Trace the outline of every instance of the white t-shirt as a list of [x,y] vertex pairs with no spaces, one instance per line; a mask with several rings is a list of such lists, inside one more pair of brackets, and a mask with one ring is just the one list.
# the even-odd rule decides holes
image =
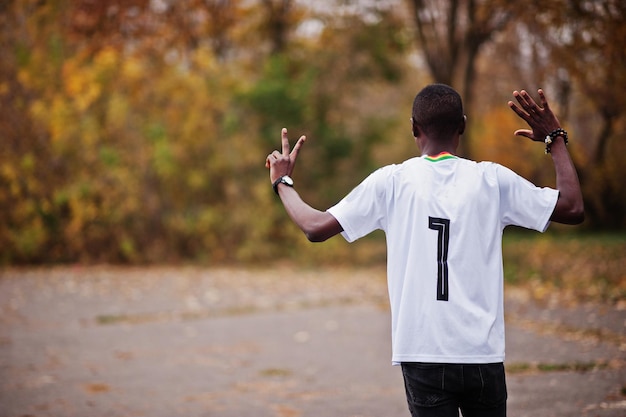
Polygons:
[[374,172],[337,204],[328,210],[344,228],[342,234],[349,243],[379,228],[386,232],[388,287],[391,307],[393,362],[490,363],[503,361],[505,343],[503,297],[502,234],[506,225],[515,225],[543,232],[547,227],[558,197],[558,190],[537,187],[507,168],[491,162],[476,162],[445,154],[434,157],[412,158],[399,165],[389,165]]

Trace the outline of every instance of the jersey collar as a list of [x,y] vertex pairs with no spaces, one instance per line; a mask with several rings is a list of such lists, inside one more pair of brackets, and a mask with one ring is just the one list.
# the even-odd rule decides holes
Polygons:
[[449,153],[450,152],[442,152],[438,154],[433,156],[425,155],[423,157],[424,159],[429,161],[432,162],[437,162],[450,159],[458,159],[458,157]]

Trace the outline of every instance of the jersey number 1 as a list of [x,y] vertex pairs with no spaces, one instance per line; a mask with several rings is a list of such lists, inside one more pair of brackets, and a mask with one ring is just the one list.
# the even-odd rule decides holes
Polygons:
[[450,220],[441,218],[429,217],[429,228],[438,232],[437,261],[438,268],[437,279],[437,300],[448,301],[449,296],[448,279],[448,267],[447,260],[448,256],[449,234]]

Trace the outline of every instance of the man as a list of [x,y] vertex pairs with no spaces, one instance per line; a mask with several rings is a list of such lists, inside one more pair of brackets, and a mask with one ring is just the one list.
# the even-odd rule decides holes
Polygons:
[[413,137],[422,155],[400,164],[385,166],[369,176],[336,205],[325,211],[316,210],[303,201],[293,187],[292,173],[299,152],[306,138],[302,135],[290,152],[286,128],[282,130],[282,152],[274,151],[266,160],[274,190],[280,197],[288,214],[311,241],[323,241],[339,233],[351,242],[377,229],[386,231],[388,257],[387,274],[391,310],[393,363],[402,365],[407,399],[412,416],[458,416],[459,408],[465,416],[505,416],[507,395],[504,371],[504,340],[502,234],[506,225],[516,225],[544,232],[551,221],[575,225],[583,221],[584,213],[582,196],[577,175],[566,147],[567,135],[552,112],[543,92],[538,90],[541,107],[524,91],[512,93],[519,104],[508,102],[509,107],[532,128],[517,130],[514,134],[545,143],[556,170],[556,189],[537,187],[503,166],[488,162],[479,163],[455,156],[466,121],[460,96],[453,88],[440,84],[433,84],[426,87],[415,96],[411,120]]

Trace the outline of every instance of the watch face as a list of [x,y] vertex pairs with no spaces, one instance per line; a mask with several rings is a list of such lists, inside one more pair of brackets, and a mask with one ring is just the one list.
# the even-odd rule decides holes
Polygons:
[[290,186],[293,186],[294,183],[292,179],[288,176],[283,176],[282,178],[282,182]]

